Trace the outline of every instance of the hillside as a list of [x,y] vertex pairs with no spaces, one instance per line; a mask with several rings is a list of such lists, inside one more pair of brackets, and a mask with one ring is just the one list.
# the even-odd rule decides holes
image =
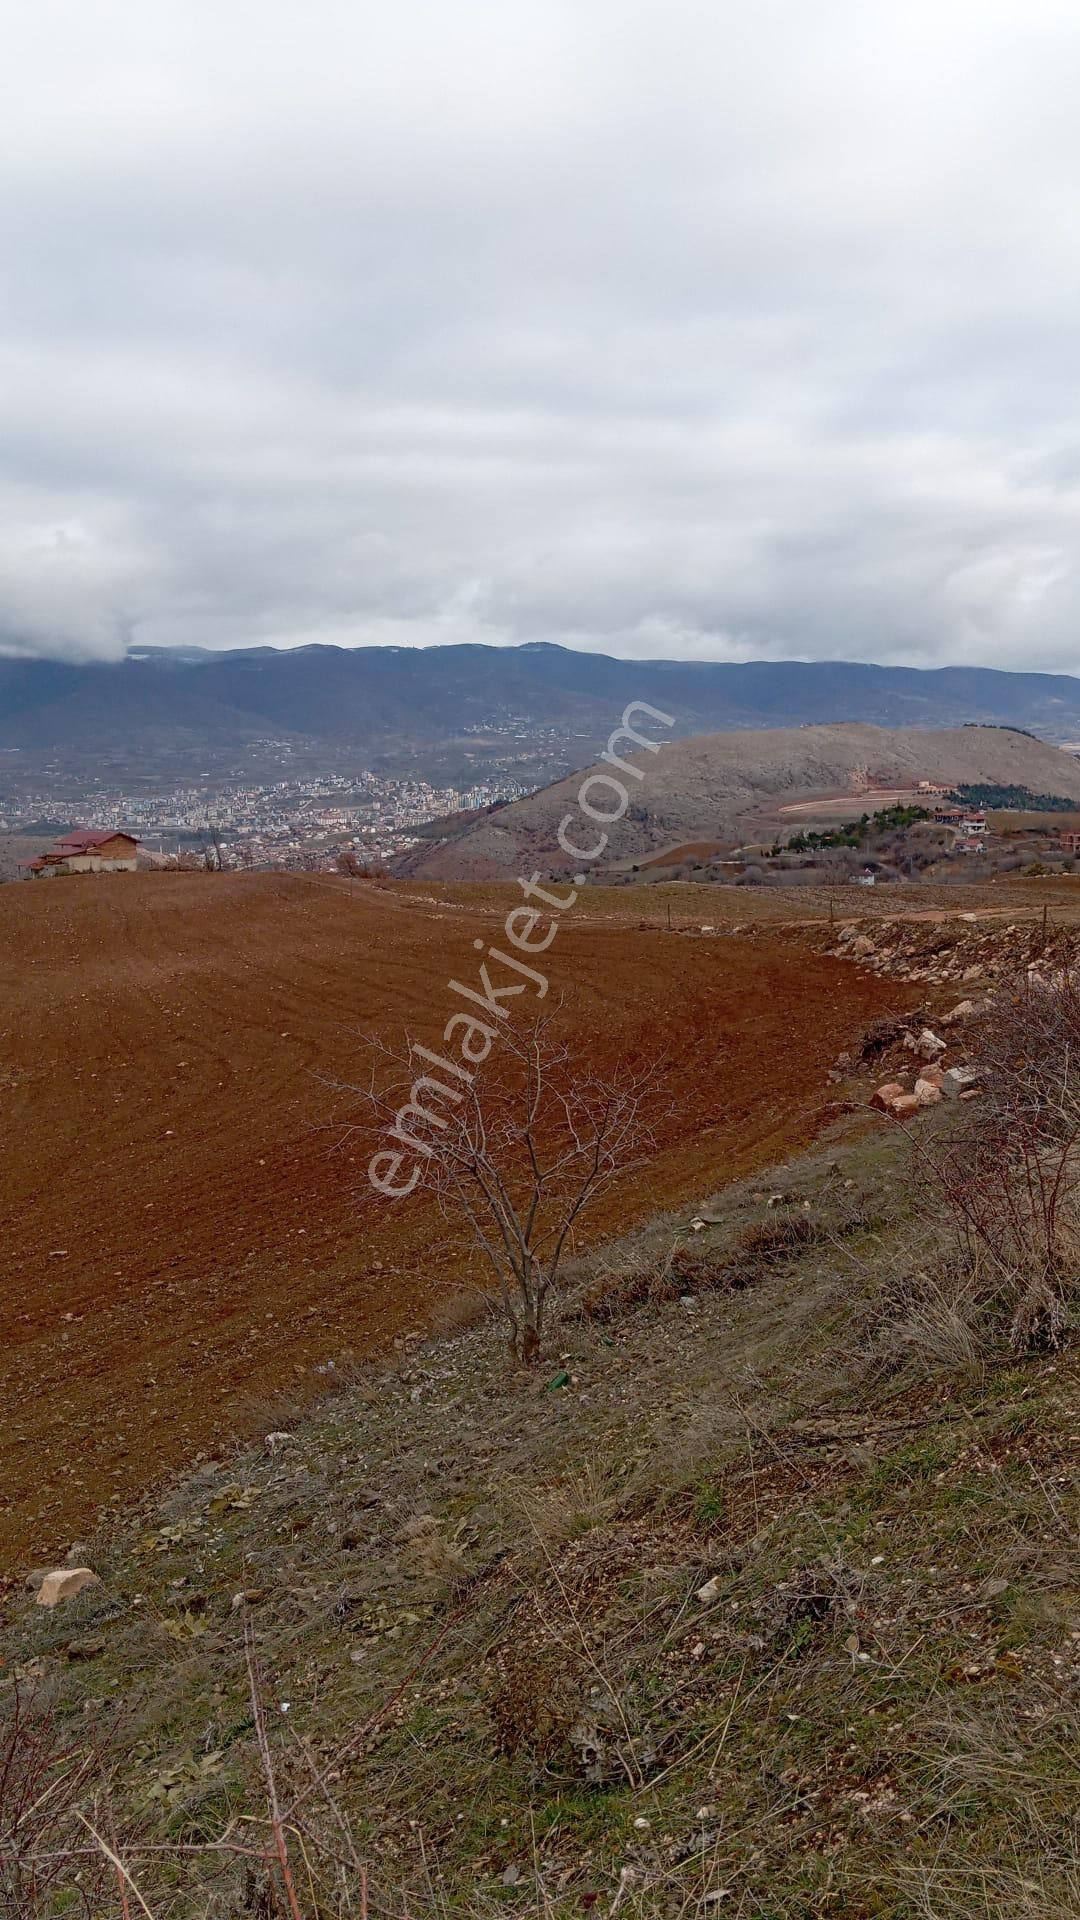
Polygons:
[[[103,1583],[49,1614],[12,1588],[0,1683],[0,1901],[6,1861],[12,1920],[126,1912],[95,1835],[104,1829],[153,1920],[362,1920],[366,1914],[415,1920],[686,1920],[692,1915],[781,1920],[1067,1920],[1079,1910],[1076,1430],[1080,1393],[1076,1351],[1015,1354],[994,1323],[969,1326],[951,1295],[919,1297],[920,1263],[947,1271],[942,1227],[913,1177],[904,1135],[880,1122],[775,1170],[773,1195],[743,1184],[712,1199],[706,1231],[671,1213],[578,1271],[551,1362],[535,1383],[509,1374],[493,1327],[399,1352],[390,1366],[368,1368],[314,1417],[275,1406],[250,1449],[215,1456],[157,1500],[147,1497],[77,1548]],[[273,1847],[267,1780],[282,1809],[283,1845]],[[295,1898],[287,1904],[281,1859],[293,1862]]]
[[84,664],[0,657],[0,746],[39,756],[56,750],[159,770],[216,765],[231,752],[242,756],[248,772],[270,758],[269,741],[360,763],[407,751],[442,752],[465,736],[507,753],[522,732],[547,734],[555,760],[578,762],[599,747],[628,701],[640,698],[673,713],[679,736],[715,729],[751,729],[854,721],[896,727],[939,727],[977,721],[1026,726],[1055,739],[1080,737],[1080,680],[1064,675],[1009,673],[977,668],[907,669],[846,662],[718,662],[626,661],[540,643],[517,647],[455,646],[422,649],[314,647],[223,651],[137,649],[121,662]]
[[[1080,800],[1080,759],[1020,732],[996,727],[886,730],[860,724],[706,735],[684,741],[669,739],[658,753],[634,756],[643,776],[624,819],[612,827],[599,866],[648,855],[685,841],[770,838],[782,827],[781,808],[811,796],[864,795],[869,787],[904,788],[920,781],[1011,784]],[[577,797],[586,773],[580,772],[491,815],[435,849],[417,849],[402,869],[431,878],[474,879],[516,874],[536,865],[553,872],[572,871],[576,863],[557,846],[558,824],[570,813],[578,844],[595,844],[595,832],[578,812]],[[664,729],[645,723],[652,738],[662,739]]]
[[[416,1021],[511,896],[495,888],[439,893],[195,875],[11,890],[0,917],[9,1166],[24,1189],[2,1224],[17,1283],[0,1306],[5,1405],[0,1471],[11,1494],[0,1579],[0,1912],[5,1919],[302,1920],[676,1920],[730,1913],[757,1920],[1063,1920],[1080,1910],[1076,1852],[1080,1694],[1076,1099],[1069,1067],[1080,1033],[1073,887],[960,892],[947,920],[903,900],[838,928],[823,897],[811,923],[685,938],[636,922],[629,895],[599,889],[565,930],[568,1036],[588,1063],[654,1045],[675,1104],[647,1165],[626,1181],[560,1285],[539,1368],[513,1368],[490,1300],[467,1294],[447,1220],[418,1213],[415,1260],[357,1202],[345,1146],[315,1128],[300,1068],[340,1065],[350,1013]],[[901,1128],[870,1103],[892,1077],[944,1091]],[[1031,1146],[1063,1169],[1044,1214]]]

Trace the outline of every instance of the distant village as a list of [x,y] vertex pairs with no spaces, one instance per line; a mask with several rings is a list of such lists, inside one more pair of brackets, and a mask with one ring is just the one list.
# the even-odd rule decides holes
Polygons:
[[[93,826],[63,826],[17,864],[17,876],[28,879],[166,868],[321,870],[357,874],[382,872],[395,857],[479,812],[505,804],[530,790],[520,781],[489,782],[464,789],[435,787],[420,779],[391,780],[366,772],[231,788],[212,799],[195,787],[152,798],[105,791],[85,796]],[[609,876],[622,884],[674,879],[777,884],[820,878],[867,887],[899,878],[938,877],[973,857],[987,874],[1050,862],[1069,871],[1080,854],[1080,810],[1061,798],[1009,789],[963,789],[922,781],[905,793],[868,786],[856,796],[807,800],[781,810],[789,818],[770,844],[698,843],[690,848],[618,865]],[[0,818],[0,831],[26,835],[34,820],[63,817],[63,804],[54,796],[32,795]]]
[[[122,871],[132,867],[217,865],[236,868],[330,868],[346,852],[380,865],[415,844],[423,827],[446,816],[477,811],[512,800],[530,790],[524,782],[503,778],[463,788],[436,787],[421,779],[389,779],[365,770],[354,776],[341,775],[232,787],[213,794],[197,786],[151,795],[101,789],[68,796],[49,791],[22,793],[17,802],[0,803],[0,833],[42,838],[40,852],[18,864],[21,875],[32,878],[87,871]],[[93,827],[74,829],[65,820],[77,810]],[[51,842],[41,827],[53,821],[58,828]]]

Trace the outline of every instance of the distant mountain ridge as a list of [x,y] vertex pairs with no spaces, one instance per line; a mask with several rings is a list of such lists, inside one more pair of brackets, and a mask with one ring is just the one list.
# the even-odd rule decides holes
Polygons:
[[726,663],[620,659],[538,643],[508,648],[478,646],[255,649],[220,652],[135,648],[122,662],[84,664],[0,657],[0,748],[164,751],[180,744],[222,751],[270,737],[346,747],[369,759],[389,746],[425,745],[515,723],[552,730],[578,764],[599,744],[630,700],[645,700],[675,715],[675,734],[853,721],[895,727],[956,726],[968,721],[1023,726],[1054,740],[1080,735],[1080,678],[959,666],[929,670],[831,661]]

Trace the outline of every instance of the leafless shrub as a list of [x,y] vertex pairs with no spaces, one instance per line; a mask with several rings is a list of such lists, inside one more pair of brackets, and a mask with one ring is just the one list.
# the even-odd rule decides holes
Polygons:
[[[106,1756],[100,1742],[91,1736],[81,1741],[64,1733],[54,1708],[45,1695],[16,1684],[0,1724],[0,1912],[28,1917],[48,1913],[54,1895],[68,1874],[67,1849],[85,1843],[86,1835],[76,1809],[99,1792],[107,1772]],[[95,1899],[105,1900],[107,1888],[115,1898],[115,1880],[101,1854],[91,1854],[85,1865],[81,1888],[92,1912]]]
[[[368,1914],[367,1873],[358,1857],[345,1816],[330,1794],[328,1782],[340,1777],[332,1767],[321,1774],[302,1742],[284,1753],[269,1731],[251,1621],[244,1630],[253,1733],[264,1798],[249,1811],[234,1811],[220,1829],[194,1840],[173,1830],[153,1839],[127,1822],[119,1834],[113,1795],[122,1799],[120,1726],[104,1739],[64,1723],[48,1694],[15,1686],[0,1716],[0,1914],[13,1920],[53,1920],[62,1913],[98,1919],[161,1920],[179,1912],[204,1914],[208,1920],[243,1914],[270,1920],[315,1920]],[[360,1731],[361,1738],[393,1703],[387,1702]],[[304,1890],[298,1888],[298,1858],[302,1863]]]
[[223,872],[225,868],[221,831],[215,824],[208,823],[202,835],[201,864],[206,872]]
[[902,1037],[906,1029],[906,1023],[901,1018],[894,1016],[880,1016],[873,1019],[865,1029],[858,1056],[861,1062],[872,1063],[896,1044]]
[[386,870],[378,859],[367,857],[353,850],[342,850],[336,857],[335,864],[338,872],[352,879],[371,881],[386,879]]
[[544,1768],[567,1760],[570,1735],[580,1710],[585,1685],[579,1662],[571,1658],[564,1644],[527,1642],[500,1650],[497,1676],[486,1701],[494,1743],[499,1752],[509,1757],[523,1757]]
[[[464,1229],[468,1242],[493,1270],[513,1357],[528,1364],[539,1357],[549,1299],[580,1221],[605,1193],[644,1162],[651,1140],[644,1109],[656,1081],[651,1065],[629,1064],[608,1076],[591,1070],[556,1035],[552,1016],[541,1016],[520,1032],[507,1024],[490,1059],[448,1085],[425,1079],[427,1106],[417,1097],[415,1080],[401,1102],[401,1084],[387,1093],[376,1072],[380,1061],[388,1062],[400,1080],[412,1072],[409,1046],[399,1054],[377,1047],[376,1071],[363,1095],[380,1121],[411,1144],[419,1185],[433,1193],[446,1217]],[[402,1115],[408,1113],[410,1131],[403,1136]]]
[[606,1264],[591,1279],[575,1303],[574,1310],[579,1318],[606,1325],[641,1307],[662,1305],[688,1294],[731,1287],[732,1281],[729,1259],[721,1250],[690,1248],[679,1238],[664,1253],[628,1261],[616,1267]]
[[821,1224],[810,1214],[804,1211],[786,1215],[780,1214],[749,1224],[740,1231],[735,1244],[735,1258],[754,1268],[764,1270],[789,1257],[798,1249],[822,1239]]
[[1004,1325],[1014,1350],[1057,1349],[1066,1340],[1080,1269],[1080,987],[1070,971],[1047,980],[1027,976],[999,995],[972,1039],[984,1079],[984,1096],[943,1141],[916,1142],[917,1171],[932,1174],[958,1242],[958,1256],[940,1270],[938,1298],[925,1294],[930,1326],[962,1348],[964,1324],[974,1340],[979,1323],[999,1330]]
[[737,1292],[760,1281],[770,1270],[826,1237],[822,1224],[804,1211],[748,1224],[727,1247],[674,1241],[667,1252],[618,1267],[603,1266],[587,1285],[574,1306],[578,1317],[601,1324],[612,1322],[643,1306],[655,1306],[690,1295]]

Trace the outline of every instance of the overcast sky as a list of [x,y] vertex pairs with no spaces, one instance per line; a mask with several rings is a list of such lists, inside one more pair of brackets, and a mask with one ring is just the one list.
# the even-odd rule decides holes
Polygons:
[[127,645],[548,639],[630,655],[818,657],[1080,669],[1080,12],[1070,0],[398,0],[37,0],[6,12],[0,97],[0,646],[74,657],[120,654]]

